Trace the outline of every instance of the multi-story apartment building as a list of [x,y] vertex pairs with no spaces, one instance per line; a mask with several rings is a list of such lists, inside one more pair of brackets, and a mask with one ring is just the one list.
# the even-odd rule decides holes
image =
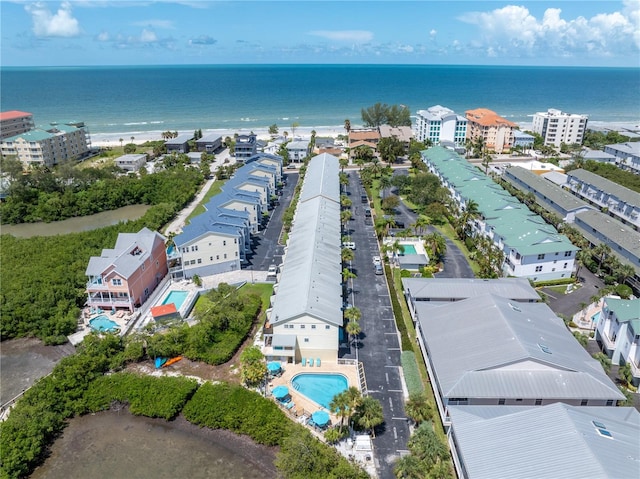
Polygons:
[[604,149],[604,153],[612,155],[615,157],[615,163],[622,169],[628,170],[640,175],[640,142],[626,142],[622,143],[609,145],[605,145]]
[[14,110],[10,111],[0,112],[0,139],[4,140],[6,138],[21,134],[31,130],[35,128],[33,117],[31,113]]
[[482,108],[466,111],[467,125],[467,133],[466,138],[474,142],[479,138],[483,138],[485,149],[490,152],[500,153],[510,150],[514,144],[514,139],[513,132],[518,126],[514,123],[509,121],[490,110]]
[[308,157],[310,153],[310,142],[307,140],[298,140],[287,143],[286,148],[288,152],[290,162],[301,163],[304,159]]
[[562,143],[569,144],[581,144],[587,127],[588,115],[572,114],[566,113],[556,109],[548,109],[548,112],[538,112],[534,114],[532,128],[533,132],[540,134],[544,140],[544,144],[559,148]]
[[444,142],[449,142],[458,147],[464,147],[467,131],[467,119],[460,115],[455,114],[454,111],[440,105],[436,105],[424,110],[420,110],[417,112],[414,130],[414,134],[417,140],[421,142],[429,141],[434,145],[438,145]]
[[144,303],[168,272],[167,259],[165,251],[165,239],[160,233],[144,228],[137,233],[119,233],[114,249],[103,249],[101,256],[91,257],[85,274],[89,277],[86,289],[88,296],[87,305],[91,307],[110,309],[127,309],[132,311]]
[[431,172],[439,178],[443,186],[448,189],[462,211],[470,199],[477,203],[479,216],[473,220],[471,226],[475,234],[487,237],[504,253],[503,274],[507,276],[526,277],[536,281],[569,278],[573,272],[576,252],[580,250],[541,217],[535,214],[477,168],[456,153],[443,147],[433,147],[422,153],[423,160]]
[[15,156],[22,162],[25,167],[40,166],[50,167],[65,161],[81,159],[89,153],[91,148],[89,133],[83,122],[71,122],[51,123],[47,129],[38,128],[3,139],[0,148],[3,156]]

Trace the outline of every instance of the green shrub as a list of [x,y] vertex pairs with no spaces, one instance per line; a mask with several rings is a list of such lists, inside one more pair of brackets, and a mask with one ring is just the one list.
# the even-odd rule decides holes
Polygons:
[[130,373],[120,373],[101,377],[91,383],[85,395],[85,405],[88,411],[93,412],[109,408],[112,402],[117,401],[129,404],[129,409],[132,414],[169,419],[175,417],[198,386],[196,380],[180,377],[162,377],[142,376]]
[[228,429],[239,434],[246,434],[258,443],[270,446],[279,445],[289,433],[292,425],[280,408],[272,401],[264,398],[257,393],[246,389],[240,386],[223,383],[217,384],[208,383],[200,387],[183,409],[183,414],[190,422],[215,429]]
[[559,278],[561,279],[543,281],[535,282],[535,286],[538,287],[542,287],[558,285],[564,285],[571,284],[575,283],[575,279],[571,278]]
[[424,388],[414,351],[402,351],[401,356],[401,363],[406,384],[410,395],[423,392]]
[[407,278],[411,277],[411,273],[410,271],[405,269],[401,269],[400,274],[402,279],[403,278]]

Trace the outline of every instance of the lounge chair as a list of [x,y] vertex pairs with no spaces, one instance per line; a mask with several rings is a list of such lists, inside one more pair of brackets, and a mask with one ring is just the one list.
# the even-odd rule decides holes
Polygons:
[[293,401],[289,401],[285,406],[287,410],[291,410],[295,405]]
[[308,363],[309,367],[313,367],[314,366],[314,362],[313,358],[310,358]]
[[322,359],[318,358],[316,360],[316,366],[319,367],[321,366],[321,360]]
[[301,360],[301,363],[303,367],[306,366],[306,358],[303,357]]

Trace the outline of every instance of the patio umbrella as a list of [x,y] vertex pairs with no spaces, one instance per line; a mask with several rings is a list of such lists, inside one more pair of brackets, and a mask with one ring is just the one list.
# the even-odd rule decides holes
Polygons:
[[320,427],[324,426],[328,423],[330,418],[328,413],[322,410],[318,410],[312,414],[312,419],[314,423]]
[[271,373],[276,373],[281,370],[281,366],[279,362],[275,361],[271,362],[270,361],[267,365],[268,371]]
[[273,396],[277,399],[280,400],[286,397],[289,393],[288,388],[285,386],[280,385],[275,387],[272,392]]

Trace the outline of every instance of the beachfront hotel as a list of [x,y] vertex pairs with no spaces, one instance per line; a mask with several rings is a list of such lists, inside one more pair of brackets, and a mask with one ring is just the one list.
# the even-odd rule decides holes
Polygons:
[[464,147],[465,143],[467,128],[467,119],[460,115],[455,114],[454,111],[440,105],[436,105],[424,110],[419,110],[416,115],[414,133],[417,140],[421,142],[430,141],[432,145],[439,145],[443,142],[453,143],[457,147]]
[[518,128],[516,124],[507,120],[491,110],[483,108],[466,111],[467,125],[467,134],[466,138],[474,142],[483,137],[484,147],[488,152],[494,152],[499,154],[509,150],[513,147],[514,143],[513,131]]
[[127,309],[132,312],[146,301],[168,272],[167,259],[165,252],[165,239],[160,233],[152,231],[145,227],[137,233],[119,233],[114,249],[103,249],[100,256],[90,258],[85,274],[89,278],[86,288],[87,296],[87,306],[94,308],[101,308],[106,310]]
[[0,139],[3,140],[10,137],[24,133],[35,128],[35,126],[32,113],[25,112],[14,110],[10,111],[0,112]]
[[471,226],[475,234],[487,237],[504,253],[505,259],[501,269],[505,276],[525,277],[535,281],[552,280],[571,277],[574,267],[576,252],[580,250],[540,216],[533,213],[523,204],[494,182],[479,169],[454,152],[443,147],[433,147],[422,152],[422,157],[430,172],[439,178],[443,186],[449,190],[460,209],[464,208],[469,199],[477,203],[480,216],[472,221]]
[[67,122],[53,122],[47,127],[40,127],[12,136],[3,139],[0,148],[2,156],[14,156],[23,163],[23,167],[42,166],[50,167],[68,160],[78,160],[88,155],[91,145],[89,133],[83,122],[69,121]]
[[548,109],[548,112],[538,112],[533,115],[532,132],[540,134],[543,138],[544,144],[558,148],[564,143],[568,145],[575,144],[582,144],[588,121],[588,115],[571,114],[555,109]]
[[310,160],[301,191],[278,280],[272,298],[272,307],[267,312],[267,321],[263,329],[264,343],[263,352],[268,360],[296,363],[312,360],[319,364],[319,360],[337,362],[340,330],[343,326],[341,244],[339,165],[338,158],[324,153]]

